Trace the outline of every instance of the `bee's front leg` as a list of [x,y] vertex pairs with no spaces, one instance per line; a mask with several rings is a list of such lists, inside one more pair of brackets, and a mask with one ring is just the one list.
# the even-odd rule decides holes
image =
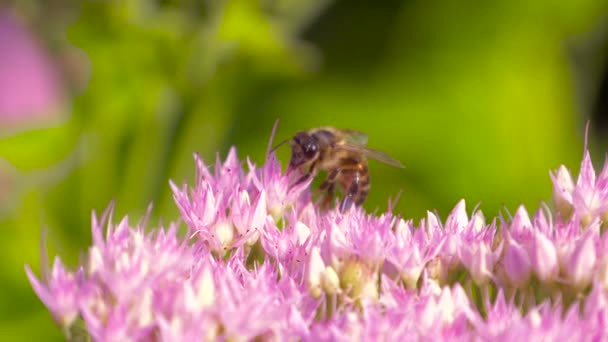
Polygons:
[[299,185],[307,181],[311,178],[316,174],[317,164],[316,160],[310,167],[308,171],[303,175],[299,178],[298,178],[296,182],[290,186],[290,190]]

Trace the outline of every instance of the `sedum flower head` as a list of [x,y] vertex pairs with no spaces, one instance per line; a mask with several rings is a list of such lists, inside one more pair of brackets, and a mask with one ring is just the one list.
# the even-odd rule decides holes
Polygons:
[[26,265],[26,273],[35,292],[52,314],[60,326],[69,326],[76,320],[79,310],[79,299],[78,295],[82,282],[82,268],[73,273],[67,271],[59,258],[56,257],[51,272],[51,276],[43,283],[34,275],[29,266]]
[[551,175],[554,185],[554,201],[559,212],[564,220],[570,220],[573,216],[581,220],[581,225],[586,226],[597,218],[604,220],[604,216],[608,214],[608,160],[604,165],[603,169],[599,175],[597,175],[592,163],[589,151],[586,150],[582,161],[579,175],[575,184],[569,171],[563,165]]
[[552,175],[557,214],[542,209],[532,215],[521,205],[513,217],[488,220],[476,209],[470,216],[462,199],[444,220],[431,211],[419,224],[389,212],[378,215],[368,214],[361,208],[322,210],[313,203],[308,183],[293,186],[293,175],[285,175],[273,154],[262,167],[240,161],[233,147],[224,161],[218,157],[212,168],[195,154],[196,178],[193,185],[171,183],[175,201],[188,233],[184,236],[178,234],[178,224],[149,229],[145,220],[132,225],[127,217],[114,221],[111,208],[100,216],[92,216],[92,242],[81,265],[74,270],[67,269],[58,257],[40,280],[27,265],[25,270],[34,290],[60,326],[67,331],[81,323],[92,340],[99,341],[339,340],[531,340],[607,340],[608,238],[603,229],[608,199],[605,195],[608,182],[607,170],[596,177],[587,152],[576,184],[563,166]]

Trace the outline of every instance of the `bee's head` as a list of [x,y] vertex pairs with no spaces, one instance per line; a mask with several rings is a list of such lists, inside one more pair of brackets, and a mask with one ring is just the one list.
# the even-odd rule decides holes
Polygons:
[[319,155],[319,143],[317,139],[312,135],[306,132],[297,132],[290,143],[292,150],[291,158],[289,164],[289,168],[296,168],[301,167],[310,163],[317,159]]

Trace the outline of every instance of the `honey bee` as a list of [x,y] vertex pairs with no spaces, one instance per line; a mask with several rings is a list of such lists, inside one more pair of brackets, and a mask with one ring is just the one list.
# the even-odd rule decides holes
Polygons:
[[[336,184],[340,185],[343,195],[340,207],[341,212],[348,210],[353,204],[359,206],[365,201],[370,189],[370,178],[367,159],[374,159],[389,165],[400,168],[404,167],[401,163],[383,152],[367,147],[368,138],[367,134],[355,130],[341,129],[330,127],[321,127],[297,132],[290,141],[291,150],[292,152],[287,171],[299,170],[303,174],[293,185],[301,184],[316,176],[317,172],[321,170],[327,172],[327,177],[320,186],[320,190],[324,192],[323,208],[327,208],[334,198]],[[287,141],[283,141],[272,150],[274,150]]]

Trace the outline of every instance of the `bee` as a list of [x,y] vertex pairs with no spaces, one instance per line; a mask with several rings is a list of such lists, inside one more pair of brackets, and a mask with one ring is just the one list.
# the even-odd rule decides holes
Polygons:
[[[359,131],[347,129],[339,129],[331,127],[321,127],[297,132],[290,141],[291,155],[287,171],[299,170],[302,175],[297,180],[294,185],[300,184],[315,176],[319,170],[327,172],[327,177],[320,186],[320,190],[324,192],[323,208],[327,208],[335,196],[336,185],[340,185],[343,196],[339,210],[343,212],[349,209],[352,205],[359,206],[365,201],[370,189],[370,177],[367,159],[374,159],[389,165],[400,168],[405,168],[401,163],[383,152],[367,147],[368,135]],[[287,141],[283,141],[272,150],[274,150]]]

